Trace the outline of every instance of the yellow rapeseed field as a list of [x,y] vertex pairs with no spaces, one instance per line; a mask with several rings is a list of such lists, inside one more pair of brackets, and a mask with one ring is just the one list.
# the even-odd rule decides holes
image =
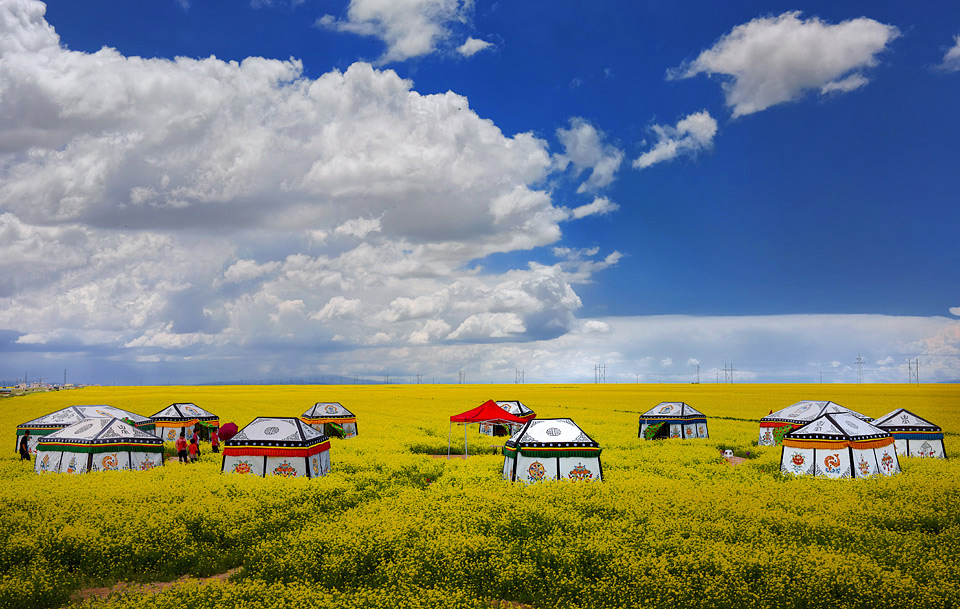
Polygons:
[[[902,475],[861,481],[783,477],[778,470],[780,447],[757,448],[758,418],[803,399],[828,399],[876,418],[901,406],[942,426],[948,455],[960,455],[960,387],[953,385],[606,385],[399,385],[87,388],[0,400],[0,438],[9,445],[0,462],[0,607],[217,607],[506,607],[518,602],[535,607],[752,608],[957,607],[960,597],[960,460],[901,459]],[[16,424],[72,404],[108,404],[148,416],[173,402],[191,401],[241,427],[257,416],[298,416],[316,401],[339,401],[358,416],[358,437],[332,441],[330,474],[320,480],[220,475],[220,461],[205,444],[200,464],[131,472],[38,476],[14,452]],[[513,484],[501,480],[502,458],[493,447],[503,442],[468,429],[471,458],[448,460],[428,456],[447,452],[449,417],[489,399],[520,399],[542,417],[570,417],[603,446],[604,482]],[[638,415],[661,401],[685,401],[708,416],[709,440],[638,440]],[[70,600],[77,590],[119,582],[149,582],[220,573],[239,567],[228,582],[202,584],[191,580],[156,593],[127,589],[104,599]],[[752,457],[734,468],[719,456],[721,447]],[[453,428],[453,453],[463,453],[463,428]]]

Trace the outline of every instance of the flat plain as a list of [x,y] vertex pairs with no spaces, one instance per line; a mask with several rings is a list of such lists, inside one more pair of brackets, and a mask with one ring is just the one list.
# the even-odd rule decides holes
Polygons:
[[[954,607],[960,597],[960,461],[901,458],[902,475],[862,480],[795,479],[779,473],[780,447],[757,447],[758,418],[803,399],[830,400],[876,418],[901,406],[943,427],[948,456],[960,454],[960,385],[643,385],[637,384],[511,385],[399,385],[94,387],[1,399],[2,438],[9,446],[0,463],[0,607],[288,607],[711,607]],[[297,416],[317,401],[339,401],[358,416],[358,437],[332,440],[330,475],[317,480],[220,474],[220,461],[205,445],[198,465],[78,475],[38,475],[15,454],[15,425],[72,404],[108,404],[148,416],[173,402],[193,402],[242,427],[256,416]],[[502,458],[495,450],[505,439],[478,435],[476,426],[467,427],[470,458],[448,460],[430,455],[464,452],[464,428],[449,425],[449,417],[489,400],[521,399],[542,418],[571,418],[602,446],[604,482],[555,481],[530,485],[501,481]],[[708,416],[709,439],[647,441],[637,438],[638,415],[662,401],[685,401]],[[77,592],[96,586],[178,580],[186,579],[162,590],[126,585],[112,595],[81,600]],[[734,467],[719,455],[723,447],[750,458]],[[199,579],[236,569],[227,581]]]

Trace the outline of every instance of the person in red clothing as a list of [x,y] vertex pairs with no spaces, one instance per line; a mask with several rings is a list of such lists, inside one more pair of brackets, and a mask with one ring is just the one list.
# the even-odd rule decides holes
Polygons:
[[178,438],[175,443],[175,447],[177,451],[180,463],[187,463],[187,444],[184,432],[181,432]]
[[196,449],[196,454],[198,458],[200,456],[199,445],[199,435],[195,425],[191,440],[191,442],[196,444],[197,448]]
[[211,439],[212,453],[219,453],[219,443],[220,445],[218,431],[215,427],[212,431],[210,441]]
[[197,461],[199,453],[198,446],[198,442],[195,438],[191,440],[189,447],[189,460],[191,463]]

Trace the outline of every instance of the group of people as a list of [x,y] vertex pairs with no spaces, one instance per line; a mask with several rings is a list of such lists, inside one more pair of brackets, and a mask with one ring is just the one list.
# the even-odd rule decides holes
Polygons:
[[[180,463],[191,463],[196,461],[200,458],[199,440],[199,436],[195,428],[189,442],[187,442],[184,431],[182,431],[175,443],[175,447]],[[210,439],[213,453],[219,453],[219,439],[218,432],[215,428],[211,433]]]

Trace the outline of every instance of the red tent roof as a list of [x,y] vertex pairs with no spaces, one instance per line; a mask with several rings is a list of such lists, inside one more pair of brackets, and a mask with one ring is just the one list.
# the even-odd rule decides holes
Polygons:
[[497,423],[526,423],[528,419],[518,417],[508,412],[501,408],[492,400],[488,401],[473,409],[460,414],[451,416],[449,421],[461,423],[476,423],[480,422]]

